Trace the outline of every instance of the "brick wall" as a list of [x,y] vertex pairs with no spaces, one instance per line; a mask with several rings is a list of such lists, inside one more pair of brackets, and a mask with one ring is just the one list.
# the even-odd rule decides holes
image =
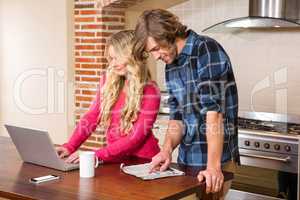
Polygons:
[[[74,7],[74,34],[75,78],[75,104],[76,108],[75,115],[76,124],[82,115],[88,110],[91,102],[95,96],[99,81],[100,72],[106,68],[107,62],[104,56],[104,51],[107,39],[111,36],[112,33],[125,29],[125,14],[124,5],[120,6],[112,4],[108,7],[105,3],[106,8],[101,6],[105,5],[98,0],[75,0]],[[95,148],[105,145],[105,136],[100,134],[98,129],[97,129],[84,144],[84,148]],[[110,1],[111,4],[114,1]]]

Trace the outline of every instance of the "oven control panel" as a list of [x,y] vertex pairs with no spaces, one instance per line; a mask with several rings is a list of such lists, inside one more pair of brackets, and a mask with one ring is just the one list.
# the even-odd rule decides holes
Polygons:
[[287,154],[292,154],[297,155],[298,153],[298,140],[296,139],[284,138],[269,136],[257,134],[245,133],[241,131],[239,131],[239,145],[238,143],[239,148],[242,148],[256,150],[269,152],[273,152]]
[[[281,151],[283,154],[284,152],[288,153],[292,151],[292,146],[294,145],[286,144],[287,145],[281,144],[276,144],[278,143],[272,144],[272,142],[265,141],[267,142],[265,142],[253,141],[249,139],[245,139],[244,142],[244,146],[246,147],[250,147],[252,146],[258,149],[261,147],[266,150],[272,150],[272,148],[276,151],[280,151],[282,147],[283,152]],[[264,146],[261,146],[262,145]]]

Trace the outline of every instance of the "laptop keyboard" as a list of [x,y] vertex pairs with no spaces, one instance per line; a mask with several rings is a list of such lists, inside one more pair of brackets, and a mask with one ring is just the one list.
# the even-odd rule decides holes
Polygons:
[[64,167],[67,169],[74,169],[79,168],[79,163],[75,164],[76,163],[67,163],[64,161],[68,158],[64,158],[60,159],[64,162]]

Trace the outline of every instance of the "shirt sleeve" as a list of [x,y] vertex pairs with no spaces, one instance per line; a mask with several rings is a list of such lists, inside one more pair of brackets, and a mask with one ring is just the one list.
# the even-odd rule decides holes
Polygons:
[[170,120],[182,120],[182,111],[179,103],[172,91],[175,90],[176,90],[176,85],[178,84],[174,81],[176,80],[172,78],[169,73],[166,73],[166,86],[168,93],[169,97],[167,103],[168,101],[168,106],[170,110],[169,117]]
[[155,121],[159,110],[160,102],[160,95],[159,90],[156,86],[150,85],[145,86],[140,108],[137,119],[134,123],[131,131],[127,135],[122,137],[115,142],[105,147],[95,151],[97,157],[104,161],[109,162],[107,161],[112,161],[125,155],[130,155],[131,152],[140,147],[140,145],[144,143],[146,138],[150,132]]
[[168,103],[170,111],[169,118],[171,120],[182,120],[182,113],[180,109],[179,104],[176,98],[172,93],[170,90],[169,94]]
[[93,101],[87,112],[85,113],[76,126],[73,132],[71,137],[67,143],[63,144],[64,147],[67,148],[70,153],[72,153],[77,150],[80,146],[92,133],[96,128],[98,124],[98,117],[100,113],[100,91],[102,87],[103,83],[101,82],[105,81],[105,76],[103,78],[104,80],[101,80],[98,88],[96,96]]
[[215,41],[211,40],[208,40],[199,45],[199,56],[197,62],[197,67],[198,79],[197,88],[200,100],[200,113],[205,114],[209,111],[215,111],[221,113],[225,113],[225,98],[226,88],[228,84],[228,72],[230,69],[230,61],[227,55],[221,46]]

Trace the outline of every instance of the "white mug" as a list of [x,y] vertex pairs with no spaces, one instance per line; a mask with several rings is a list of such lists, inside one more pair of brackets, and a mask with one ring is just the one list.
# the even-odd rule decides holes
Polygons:
[[80,165],[79,163],[80,173],[80,177],[85,178],[90,178],[95,176],[95,168],[97,168],[99,163],[97,158],[96,160],[95,157],[95,152],[91,151],[82,151],[79,153]]

